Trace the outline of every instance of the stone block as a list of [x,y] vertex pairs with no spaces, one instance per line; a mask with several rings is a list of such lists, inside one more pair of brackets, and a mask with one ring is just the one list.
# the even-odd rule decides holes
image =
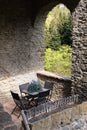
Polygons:
[[51,130],[55,130],[57,128],[58,130],[57,126],[58,127],[59,124],[60,126],[61,122],[61,117],[60,119],[61,115],[60,113],[54,113],[56,114],[52,114],[51,117]]
[[79,118],[82,114],[82,106],[81,105],[77,105],[73,107],[72,106],[71,116],[71,120],[74,120]]
[[83,114],[87,114],[87,102],[83,102],[82,105],[82,110]]
[[31,129],[32,130],[50,130],[51,128],[51,116],[50,116],[48,117],[47,117],[38,121],[37,121],[33,123],[32,122]]
[[69,124],[71,119],[71,108],[70,108],[68,109],[67,109],[62,112],[61,111],[60,117],[61,115],[61,125],[65,126],[63,125],[68,124]]

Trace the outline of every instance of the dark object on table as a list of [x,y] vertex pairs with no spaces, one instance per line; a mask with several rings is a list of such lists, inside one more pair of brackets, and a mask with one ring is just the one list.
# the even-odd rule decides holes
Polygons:
[[28,87],[28,91],[29,93],[38,92],[42,89],[42,87],[39,81],[37,80],[38,81],[33,80],[32,81],[29,85]]

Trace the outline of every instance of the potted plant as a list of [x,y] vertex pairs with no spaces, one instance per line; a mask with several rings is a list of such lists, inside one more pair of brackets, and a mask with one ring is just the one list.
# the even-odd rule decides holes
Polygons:
[[28,92],[30,92],[31,93],[40,91],[42,87],[39,81],[37,80],[38,81],[32,80],[28,87]]

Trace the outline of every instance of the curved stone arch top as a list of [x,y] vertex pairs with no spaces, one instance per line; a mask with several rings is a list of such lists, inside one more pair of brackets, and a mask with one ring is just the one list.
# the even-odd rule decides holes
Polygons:
[[38,15],[40,16],[43,15],[43,16],[48,14],[49,12],[50,11],[57,5],[62,3],[63,4],[69,9],[72,14],[75,10],[75,9],[80,1],[81,0],[74,0],[76,1],[68,0],[69,1],[65,0],[53,0],[48,2],[47,0],[47,2],[44,0],[44,3],[43,0],[41,1],[39,0],[35,2],[39,3],[38,2],[38,1],[42,3],[43,4],[38,4],[38,5],[33,3],[33,8],[34,8],[32,12],[34,13],[32,13],[32,17],[31,22],[33,27],[35,23],[35,21]]

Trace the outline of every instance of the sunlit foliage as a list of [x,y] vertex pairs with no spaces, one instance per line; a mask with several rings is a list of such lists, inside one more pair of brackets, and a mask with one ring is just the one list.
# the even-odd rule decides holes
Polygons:
[[62,45],[58,51],[55,51],[50,48],[46,49],[45,56],[45,64],[44,69],[48,71],[54,72],[60,74],[67,75],[71,75],[71,71],[72,59],[72,48],[70,46],[66,45]]

